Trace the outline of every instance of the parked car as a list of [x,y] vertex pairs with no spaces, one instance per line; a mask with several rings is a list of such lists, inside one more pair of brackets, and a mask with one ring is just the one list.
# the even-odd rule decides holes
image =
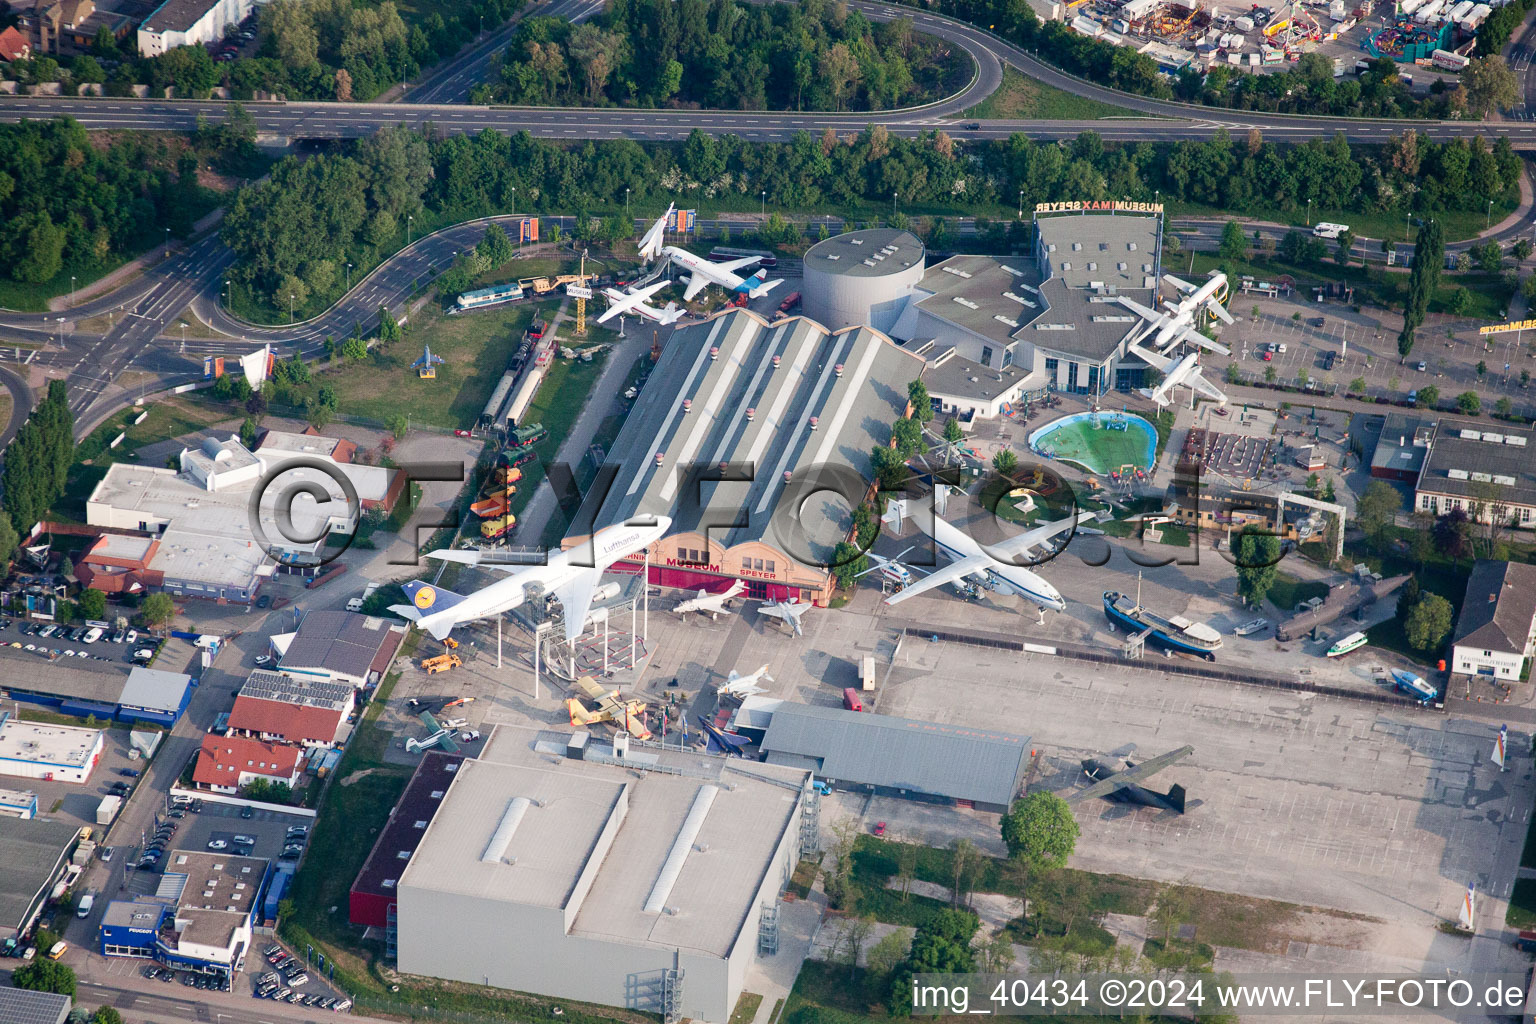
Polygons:
[[228,842],[222,839],[210,839],[207,845],[207,849],[211,851],[222,851],[228,848]]
[[241,819],[251,819],[254,815],[252,808],[248,806],[243,806],[240,815]]
[[135,644],[138,638],[137,630],[129,629],[125,635],[124,642],[130,645]]
[[133,651],[132,658],[136,661],[140,661],[147,662],[153,659],[155,654],[154,650],[147,648],[141,648]]

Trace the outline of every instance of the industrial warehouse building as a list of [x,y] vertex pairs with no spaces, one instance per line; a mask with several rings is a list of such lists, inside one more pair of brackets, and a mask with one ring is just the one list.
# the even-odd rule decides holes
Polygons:
[[71,822],[2,816],[0,820],[0,879],[0,941],[20,938],[39,917],[56,884],[64,878],[69,865],[69,860],[79,841],[79,829]]
[[46,662],[35,655],[0,645],[0,698],[31,704],[68,715],[129,722],[142,721],[171,726],[177,722],[191,700],[192,682],[188,675],[100,661],[62,658]]
[[1484,523],[1495,517],[1510,527],[1536,529],[1536,429],[1447,418],[1436,423],[1426,443],[1422,469],[1415,485],[1415,508],[1438,516],[1459,507],[1471,518]]
[[995,812],[1005,811],[1021,790],[1029,756],[1029,738],[996,730],[905,719],[832,707],[808,705],[761,696],[751,696],[739,707],[733,722],[734,730],[758,742],[764,762],[813,771],[816,777],[842,788],[913,799],[945,802]]
[[[672,516],[672,533],[651,547],[650,583],[719,592],[741,579],[750,599],[829,600],[833,579],[823,565],[851,528],[852,508],[863,500],[870,476],[869,451],[889,442],[891,424],[906,414],[908,384],[922,374],[922,358],[902,350],[879,332],[861,327],[832,332],[809,318],[797,317],[770,323],[749,310],[732,310],[675,331],[612,447],[598,485],[590,488],[564,546],[576,547],[596,529],[643,515]],[[700,482],[698,478],[723,464],[737,466],[728,482]],[[615,571],[640,571],[643,553],[616,564]],[[846,500],[823,497],[801,506],[797,496],[840,491]]]
[[227,27],[237,25],[254,10],[257,0],[164,0],[140,25],[137,32],[138,51],[145,56],[157,56],[179,47],[203,45],[221,40]]
[[913,289],[924,278],[925,252],[923,243],[909,231],[892,229],[870,229],[840,234],[814,244],[804,256],[802,309],[806,316],[834,331],[852,327],[868,327],[889,335],[906,305]]
[[692,752],[630,748],[622,734],[611,747],[583,733],[569,734],[497,726],[480,758],[463,762],[398,883],[398,967],[403,972],[660,1013],[667,1019],[728,1020],[759,949],[777,949],[777,900],[815,827],[802,828],[804,808],[813,801],[810,772],[736,759],[701,758]]
[[105,749],[102,730],[79,727],[28,722],[10,718],[7,712],[0,712],[0,775],[18,778],[85,784]]
[[393,945],[399,880],[439,808],[463,760],[463,756],[428,750],[421,760],[352,886],[349,895],[349,919],[355,925],[384,929]]
[[129,901],[114,901],[106,908],[98,935],[100,952],[105,956],[153,959],[170,967],[230,978],[240,970],[252,942],[252,926],[271,872],[270,863],[263,859],[177,850],[171,854],[154,894]]
[[48,992],[6,987],[0,989],[0,1020],[10,1024],[65,1024],[72,1007],[72,1000],[70,996]]
[[405,626],[381,618],[344,611],[325,610],[311,612],[305,616],[297,632],[271,636],[270,642],[281,672],[291,676],[322,682],[345,683],[359,689],[379,682],[405,636]]

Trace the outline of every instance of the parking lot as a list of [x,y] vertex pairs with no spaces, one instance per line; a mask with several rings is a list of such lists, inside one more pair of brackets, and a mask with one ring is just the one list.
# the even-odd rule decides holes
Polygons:
[[[132,846],[125,844],[126,866],[132,868],[127,883],[131,891],[149,893],[158,885],[158,873],[174,861],[175,851],[222,852],[271,860],[275,864],[283,861],[289,828],[311,828],[314,820],[308,816],[202,801],[200,810],[184,807],[162,809],[156,814],[155,830],[174,825],[174,833],[162,841],[166,851],[157,864],[138,869],[140,851],[156,841],[156,831],[148,831],[142,836],[132,838]],[[296,862],[298,858],[288,857],[287,861]],[[307,844],[307,832],[302,841]]]

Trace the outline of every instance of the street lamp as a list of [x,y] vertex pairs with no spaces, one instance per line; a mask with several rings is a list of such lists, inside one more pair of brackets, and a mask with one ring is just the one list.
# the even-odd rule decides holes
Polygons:
[[1024,192],[1023,189],[1019,190],[1018,209],[1018,214],[1017,219],[1022,221],[1022,204]]
[[634,226],[630,220],[630,211],[629,202],[631,189],[626,186],[625,193],[625,215],[626,221],[630,227]]
[[167,258],[169,255],[169,240],[170,230],[168,226],[165,230],[165,238],[166,236],[165,245],[166,252]]
[[1310,207],[1312,200],[1309,199],[1307,202],[1306,215],[1306,224],[1310,226]]
[[765,220],[766,191],[762,190],[760,197],[760,219]]
[[350,292],[350,271],[354,265],[350,262],[346,264],[347,272],[347,291]]
[[74,296],[76,276],[72,274],[71,279],[70,297],[69,304],[72,307],[76,301]]
[[897,211],[897,201],[899,193],[893,191],[893,218]]
[[1494,200],[1488,200],[1487,215],[1485,226],[1485,230],[1491,226],[1491,208]]
[[290,322],[294,322],[295,318],[294,307],[295,296],[294,293],[290,292]]
[[413,215],[408,215],[408,245],[410,245],[412,241],[412,235]]

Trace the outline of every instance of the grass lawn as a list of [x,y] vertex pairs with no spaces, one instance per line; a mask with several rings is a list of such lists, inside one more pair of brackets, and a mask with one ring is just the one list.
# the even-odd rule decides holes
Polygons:
[[1506,917],[1506,924],[1510,927],[1520,929],[1528,929],[1536,927],[1536,879],[1518,879],[1514,885]]
[[1081,465],[1090,471],[1102,475],[1126,466],[1150,469],[1148,449],[1156,428],[1140,416],[1129,416],[1127,429],[1109,429],[1108,424],[1117,421],[1118,417],[1106,414],[1097,427],[1090,419],[1064,418],[1046,426],[1036,442],[1039,449],[1061,460]]
[[1278,571],[1268,595],[1268,600],[1285,613],[1290,614],[1301,602],[1314,598],[1325,598],[1328,592],[1327,584],[1317,581],[1303,581],[1283,571]]
[[[544,463],[553,460],[573,427],[605,363],[606,352],[595,356],[590,363],[559,359],[554,360],[525,417],[527,423],[543,423],[550,435],[537,445],[540,458],[522,467],[524,477],[512,502],[512,512],[519,515],[544,481]],[[558,512],[548,520],[541,538],[520,537],[518,543],[537,544],[547,547],[557,545],[567,525]],[[586,463],[584,452],[572,472],[577,474]]]
[[[1290,225],[1309,231],[1313,224],[1325,222],[1348,224],[1357,237],[1389,240],[1395,243],[1412,242],[1416,227],[1411,230],[1402,213],[1349,211],[1324,208],[1314,204],[1309,209],[1305,206],[1297,209],[1256,209],[1247,211],[1235,218],[1243,222],[1264,221]],[[1473,238],[1483,232],[1490,221],[1485,205],[1485,210],[1456,210],[1438,211],[1435,215],[1441,223],[1445,241],[1452,242]],[[1228,211],[1193,203],[1174,201],[1165,204],[1169,219],[1191,216],[1232,217]],[[1491,223],[1496,225],[1519,205],[1518,189],[1496,199],[1492,207]],[[1330,242],[1330,256],[1338,246]]]
[[110,258],[103,263],[61,269],[60,273],[48,281],[36,284],[20,282],[8,277],[0,277],[0,308],[31,312],[47,311],[49,299],[70,292],[72,274],[76,290],[85,287],[119,268],[130,257],[122,256]]
[[[1355,287],[1355,302],[1401,310],[1407,298],[1408,274],[1376,265],[1366,267],[1356,264],[1341,267],[1330,259],[1314,264],[1288,264],[1277,256],[1259,255],[1230,264],[1237,274],[1250,274],[1261,279],[1272,279],[1281,275],[1290,275],[1296,280],[1298,291],[1305,294],[1312,284],[1342,282]],[[1443,272],[1429,307],[1430,312],[1449,313],[1453,297],[1463,288],[1469,293],[1469,303],[1465,316],[1474,319],[1499,319],[1507,309],[1512,294],[1499,275],[1473,271],[1468,273]],[[1224,263],[1215,253],[1196,252],[1176,255],[1169,262],[1171,267],[1188,271],[1192,254],[1195,274],[1207,273]]]
[[983,119],[1040,119],[1083,120],[1112,117],[1143,117],[1134,111],[1093,99],[1077,96],[1040,81],[1033,80],[1005,63],[1001,86],[980,103],[965,112],[964,117]]
[[762,995],[743,991],[740,995],[730,1018],[729,1024],[751,1024],[763,1000]]

